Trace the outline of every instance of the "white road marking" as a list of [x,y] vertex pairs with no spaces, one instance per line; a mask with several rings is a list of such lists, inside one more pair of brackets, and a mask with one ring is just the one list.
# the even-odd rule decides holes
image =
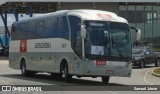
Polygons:
[[1,80],[1,82],[6,83],[4,84],[9,84],[7,81]]
[[147,71],[145,74],[145,76],[152,77],[150,78],[160,79],[160,78],[154,76],[148,75],[150,74],[148,73],[152,71]]
[[144,76],[144,80],[146,83],[150,85],[155,85],[153,84],[148,81],[147,81],[146,77],[150,77],[156,79],[160,79],[158,78],[150,75],[148,74],[152,71],[147,71]]
[[118,94],[118,93],[113,91],[109,91],[109,92],[114,94]]
[[11,71],[7,72],[1,72],[0,75],[11,74],[16,73],[17,74],[21,72],[19,71]]
[[151,77],[151,76],[147,74],[151,71],[147,71],[144,76],[144,82],[145,82],[149,85],[154,85],[149,83],[151,82],[147,81],[146,76]]
[[144,74],[149,77],[154,77],[147,74],[150,74],[148,73],[152,71],[148,71]]

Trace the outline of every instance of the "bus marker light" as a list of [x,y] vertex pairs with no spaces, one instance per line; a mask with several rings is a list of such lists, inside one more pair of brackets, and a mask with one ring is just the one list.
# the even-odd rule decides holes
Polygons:
[[115,72],[112,70],[106,70],[106,73],[109,74],[113,74]]
[[98,60],[96,60],[96,66],[106,66],[106,61]]

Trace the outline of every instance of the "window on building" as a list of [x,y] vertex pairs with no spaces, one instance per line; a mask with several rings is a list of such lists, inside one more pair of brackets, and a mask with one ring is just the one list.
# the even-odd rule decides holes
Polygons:
[[136,20],[136,23],[144,23],[144,6],[140,5],[136,5],[136,18],[135,16]]
[[127,15],[127,19],[129,23],[135,23],[136,22],[135,17],[136,19],[136,15],[135,12],[136,14],[135,9],[135,5],[131,5],[127,6],[128,8]]
[[124,17],[122,18],[127,18],[127,7],[124,5],[120,5],[119,8],[119,16]]

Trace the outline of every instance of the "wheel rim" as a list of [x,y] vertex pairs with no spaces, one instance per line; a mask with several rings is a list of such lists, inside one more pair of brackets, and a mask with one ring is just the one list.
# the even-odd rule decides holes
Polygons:
[[157,61],[157,65],[159,68],[160,64],[160,61],[158,59]]
[[65,66],[62,71],[62,77],[66,78],[67,74],[67,70],[66,66]]
[[67,68],[65,66],[64,71],[64,76],[66,79],[67,75]]
[[26,73],[25,72],[25,67],[23,63],[22,68],[22,74]]

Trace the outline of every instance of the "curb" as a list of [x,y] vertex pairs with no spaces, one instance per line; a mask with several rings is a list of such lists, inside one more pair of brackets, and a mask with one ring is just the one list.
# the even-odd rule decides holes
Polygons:
[[157,69],[152,70],[152,75],[157,76],[155,77],[160,77],[160,74],[155,73],[154,70],[159,69],[160,69],[160,68],[155,68]]

